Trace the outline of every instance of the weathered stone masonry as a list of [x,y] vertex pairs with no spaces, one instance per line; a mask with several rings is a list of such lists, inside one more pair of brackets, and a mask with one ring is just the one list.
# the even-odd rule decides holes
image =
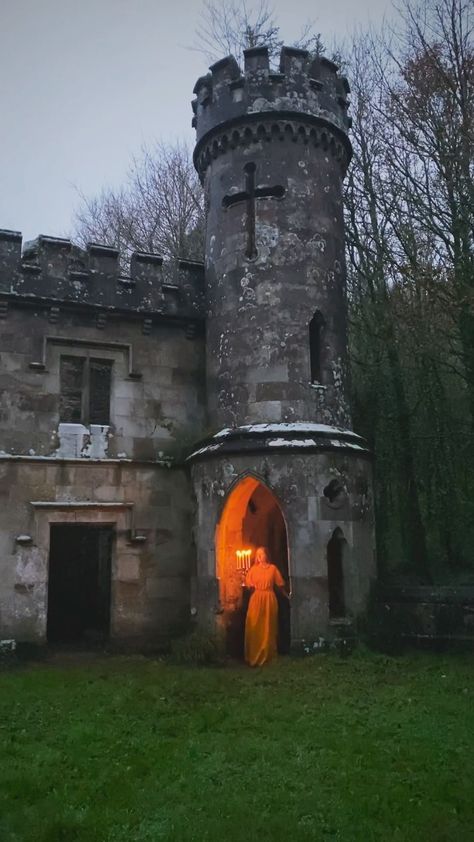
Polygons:
[[[207,312],[206,316],[207,406],[210,422],[217,435],[195,451],[190,460],[198,505],[197,542],[198,552],[199,614],[202,624],[225,627],[237,605],[221,605],[222,582],[216,581],[216,526],[241,479],[252,474],[276,496],[286,523],[291,594],[292,642],[330,633],[327,547],[336,530],[344,544],[343,576],[347,617],[356,617],[364,608],[375,569],[370,458],[363,441],[349,432],[351,422],[347,399],[344,231],[341,184],[350,158],[347,80],[338,76],[336,65],[324,58],[312,60],[306,51],[283,47],[279,73],[272,72],[266,48],[246,50],[244,73],[231,57],[218,62],[196,83],[193,107],[197,138],[195,162],[205,188],[207,207],[206,271]],[[308,331],[314,317],[318,320],[317,373],[315,377]],[[324,494],[331,482],[339,489],[332,504]]]
[[[125,641],[157,643],[187,626],[190,608],[189,578],[193,563],[191,489],[179,456],[200,435],[204,425],[203,389],[202,266],[187,261],[165,266],[157,255],[133,254],[130,277],[122,277],[115,249],[92,245],[84,252],[65,240],[42,237],[21,249],[21,235],[3,230],[0,234],[0,393],[0,636],[42,642],[46,634],[49,527],[57,523],[112,524],[115,534],[112,563],[111,637]],[[110,425],[105,428],[59,423],[59,356],[89,353],[113,361]]]
[[[234,563],[235,547],[245,532],[223,532],[223,515],[239,496],[241,523],[258,520],[254,504],[239,494],[249,476],[258,484],[268,512],[274,500],[284,520],[286,542],[282,549],[292,589],[291,636],[293,644],[335,632],[328,573],[331,541],[339,541],[340,586],[347,623],[363,611],[375,570],[370,455],[363,440],[352,432],[347,396],[344,236],[341,185],[350,156],[347,82],[328,59],[311,60],[305,51],[283,47],[279,72],[271,71],[266,48],[246,50],[244,73],[231,56],[215,64],[196,84],[193,106],[197,138],[195,163],[205,188],[207,224],[205,266],[185,260],[166,265],[158,255],[135,253],[124,277],[116,249],[91,243],[84,251],[65,239],[42,237],[23,246],[18,232],[0,231],[0,636],[43,642],[47,633],[50,537],[53,524],[108,525],[113,531],[109,636],[118,641],[156,644],[187,627],[191,611],[200,627],[225,632],[241,604],[227,601],[217,572]],[[78,358],[110,368],[110,417],[107,424],[61,420],[61,365]],[[272,531],[268,522],[263,533],[255,539],[264,542]],[[79,400],[70,386],[70,400]]]

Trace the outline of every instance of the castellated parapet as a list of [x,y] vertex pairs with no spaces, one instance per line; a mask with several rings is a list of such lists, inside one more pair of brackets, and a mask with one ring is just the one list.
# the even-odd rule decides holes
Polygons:
[[[194,90],[196,97],[192,104],[194,113],[193,124],[196,130],[195,164],[202,177],[210,160],[229,147],[265,140],[283,140],[286,135],[296,142],[308,143],[328,149],[339,158],[345,167],[350,159],[351,149],[347,134],[352,119],[348,116],[348,96],[350,89],[346,78],[338,75],[338,67],[326,57],[311,57],[308,51],[291,47],[282,47],[279,72],[270,70],[268,47],[257,47],[244,51],[245,63],[243,74],[233,56],[228,56],[210,67],[211,72],[197,81]],[[239,131],[242,116],[246,124],[244,132]]]
[[14,231],[0,230],[0,295],[12,297],[25,302],[46,300],[59,305],[77,305],[143,316],[147,314],[178,319],[202,321],[203,315],[204,289],[203,264],[189,260],[164,261],[160,255],[137,251],[132,254],[128,274],[124,273],[121,267],[119,251],[107,245],[91,243],[83,250],[68,239],[44,236],[22,244],[22,234]]

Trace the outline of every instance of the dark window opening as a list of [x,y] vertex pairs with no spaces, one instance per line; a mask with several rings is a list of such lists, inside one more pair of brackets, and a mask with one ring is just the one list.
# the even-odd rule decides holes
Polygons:
[[83,393],[85,358],[77,357],[70,357],[62,356],[60,362],[60,420],[72,423],[80,423],[82,420],[83,410],[82,406],[83,400]]
[[334,503],[338,501],[345,493],[345,489],[341,483],[338,479],[332,479],[326,487],[324,488],[323,493],[330,503]]
[[324,318],[318,310],[314,315],[309,325],[310,364],[310,374],[312,383],[322,383],[322,337],[324,326]]
[[110,423],[110,402],[112,369],[113,361],[107,360],[76,356],[60,356],[60,422],[106,425]]
[[346,616],[345,598],[344,589],[344,576],[343,561],[345,541],[342,531],[338,528],[334,532],[327,546],[328,593],[329,597],[329,614],[330,618],[342,618]]
[[110,420],[110,391],[112,362],[107,360],[89,359],[89,423],[94,424],[108,424]]
[[99,643],[108,638],[110,619],[111,552],[114,527],[89,524],[52,524],[50,530],[50,549],[49,566],[47,636],[48,642],[61,643]]

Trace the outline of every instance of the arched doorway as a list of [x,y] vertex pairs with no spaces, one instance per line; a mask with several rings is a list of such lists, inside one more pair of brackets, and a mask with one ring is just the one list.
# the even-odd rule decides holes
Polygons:
[[329,613],[330,619],[343,619],[346,615],[345,585],[344,578],[344,551],[346,542],[342,531],[338,526],[335,530],[327,546],[328,597],[329,601]]
[[[216,530],[216,552],[220,602],[228,652],[235,657],[241,657],[243,653],[245,619],[249,595],[242,586],[245,578],[245,571],[253,561],[256,548],[263,545],[268,548],[271,561],[276,564],[287,584],[289,579],[288,564],[287,533],[284,519],[279,503],[269,488],[253,476],[247,476],[234,487],[226,502]],[[279,610],[278,650],[282,654],[288,653],[290,645],[290,613],[288,600],[278,594]]]

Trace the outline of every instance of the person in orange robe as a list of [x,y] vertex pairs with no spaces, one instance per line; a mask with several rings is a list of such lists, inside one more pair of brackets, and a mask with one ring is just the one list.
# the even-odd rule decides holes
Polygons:
[[284,581],[277,567],[269,561],[268,553],[265,547],[259,547],[256,552],[254,565],[248,571],[245,582],[247,588],[252,589],[252,593],[249,601],[245,626],[245,660],[251,666],[261,666],[270,661],[276,656],[277,650],[278,615],[278,604],[274,588],[278,587],[288,599]]

